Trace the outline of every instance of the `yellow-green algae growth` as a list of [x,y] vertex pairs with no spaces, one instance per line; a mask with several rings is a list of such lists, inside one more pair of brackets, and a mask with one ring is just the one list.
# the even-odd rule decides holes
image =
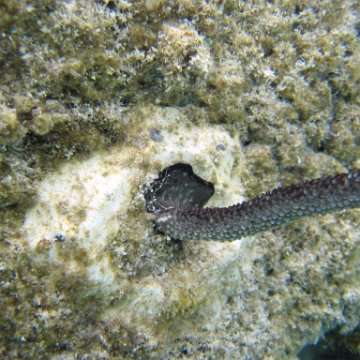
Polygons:
[[[359,209],[299,221],[285,228],[225,244],[213,242],[174,242],[152,231],[151,216],[145,212],[141,189],[165,167],[178,161],[190,163],[197,174],[215,184],[216,192],[210,204],[224,207],[278,186],[360,167],[359,4],[355,1],[206,1],[202,0],[86,1],[45,1],[0,1],[0,227],[0,355],[4,358],[136,358],[295,359],[304,345],[317,342],[327,331],[351,332],[358,326],[360,315]],[[359,348],[348,343],[349,352],[359,356]]]

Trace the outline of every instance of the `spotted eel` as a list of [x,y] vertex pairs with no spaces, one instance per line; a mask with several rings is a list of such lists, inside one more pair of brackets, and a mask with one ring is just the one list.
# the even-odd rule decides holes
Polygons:
[[154,213],[154,220],[156,229],[174,239],[185,240],[211,240],[228,241],[255,234],[261,231],[276,228],[301,217],[327,213],[339,210],[360,207],[360,170],[355,170],[347,173],[324,177],[293,185],[280,187],[260,195],[250,200],[232,206],[208,208],[203,207],[214,191],[214,186],[196,175],[189,164],[178,163],[167,168],[160,173],[159,177],[145,190],[146,207],[148,211]]

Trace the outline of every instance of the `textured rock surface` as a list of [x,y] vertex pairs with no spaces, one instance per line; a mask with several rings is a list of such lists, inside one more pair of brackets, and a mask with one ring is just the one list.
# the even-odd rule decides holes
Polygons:
[[346,334],[358,325],[360,314],[359,209],[300,221],[279,230],[228,243],[178,243],[154,233],[149,216],[145,211],[141,187],[155,178],[160,170],[175,162],[190,162],[197,174],[216,185],[210,206],[227,206],[278,186],[360,167],[359,42],[359,9],[356,1],[253,2],[185,0],[174,2],[162,0],[126,1],[45,1],[0,2],[0,83],[0,292],[0,353],[3,358],[175,358],[258,359],[283,358],[294,359],[304,345],[316,342],[325,332],[333,329]]

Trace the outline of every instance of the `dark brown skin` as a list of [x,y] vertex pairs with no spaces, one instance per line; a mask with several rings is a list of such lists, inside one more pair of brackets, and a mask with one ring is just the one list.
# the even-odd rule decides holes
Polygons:
[[339,174],[308,181],[298,184],[279,188],[263,194],[248,201],[228,207],[220,208],[182,207],[176,207],[179,203],[172,207],[160,208],[155,211],[155,220],[156,228],[161,232],[175,239],[186,240],[217,240],[222,241],[233,240],[287,224],[295,219],[319,214],[323,214],[345,209],[360,207],[360,170],[355,170],[345,174]]

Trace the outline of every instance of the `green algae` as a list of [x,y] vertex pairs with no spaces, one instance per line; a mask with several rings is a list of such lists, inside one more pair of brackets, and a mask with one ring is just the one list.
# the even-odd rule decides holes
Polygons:
[[[349,331],[356,326],[358,299],[352,289],[358,288],[358,245],[357,241],[358,211],[297,223],[283,230],[254,239],[257,259],[251,258],[250,272],[242,265],[229,265],[229,273],[206,275],[215,282],[202,284],[196,291],[199,261],[209,264],[201,244],[174,244],[152,233],[150,222],[143,216],[141,199],[132,202],[120,228],[96,259],[108,258],[113,272],[130,282],[121,295],[112,290],[104,297],[104,289],[90,281],[85,270],[92,261],[70,236],[65,243],[42,242],[34,254],[18,232],[27,213],[37,200],[38,183],[70,161],[82,162],[94,155],[135,144],[134,156],[144,171],[131,187],[134,197],[149,173],[155,175],[164,166],[159,159],[152,161],[151,152],[143,153],[150,140],[146,129],[155,104],[167,108],[182,107],[182,114],[169,132],[160,121],[154,124],[167,136],[175,140],[180,136],[178,126],[184,123],[189,131],[201,126],[218,126],[239,141],[244,153],[232,162],[221,163],[223,146],[208,146],[209,160],[183,153],[186,159],[205,172],[211,162],[218,171],[208,174],[219,190],[216,200],[226,200],[234,186],[223,184],[222,172],[228,171],[242,195],[249,197],[272,188],[279,182],[286,184],[337,172],[349,167],[359,167],[359,47],[357,42],[356,17],[357,6],[354,1],[257,2],[183,0],[178,2],[158,0],[134,1],[58,1],[0,2],[2,45],[0,49],[0,179],[2,306],[0,311],[2,330],[0,354],[8,357],[61,355],[137,358],[165,356],[213,356],[221,358],[242,357],[291,357],[307,342],[315,342],[324,331],[344,322],[341,312],[346,314],[345,328]],[[178,297],[154,323],[144,330],[114,320],[113,324],[102,317],[110,305],[125,295],[135,301],[137,292],[125,292],[148,277],[156,277],[168,296],[178,291]],[[164,280],[169,272],[180,271],[185,264],[193,274],[192,278],[179,280],[180,291]],[[215,308],[219,313],[213,333],[200,329]],[[74,212],[76,221],[85,221],[87,209],[79,208]],[[166,331],[170,331],[168,344],[162,348],[157,342]],[[265,331],[256,346],[251,340],[259,337],[255,323]],[[57,264],[48,260],[55,248],[59,256]],[[65,268],[76,263],[78,272],[72,273]],[[243,281],[238,288],[231,277]],[[221,274],[229,283],[222,288]],[[137,322],[152,324],[147,317]],[[339,301],[345,293],[345,308]],[[177,327],[183,331],[176,340]],[[275,325],[268,328],[266,318]],[[226,289],[233,286],[232,296]]]

